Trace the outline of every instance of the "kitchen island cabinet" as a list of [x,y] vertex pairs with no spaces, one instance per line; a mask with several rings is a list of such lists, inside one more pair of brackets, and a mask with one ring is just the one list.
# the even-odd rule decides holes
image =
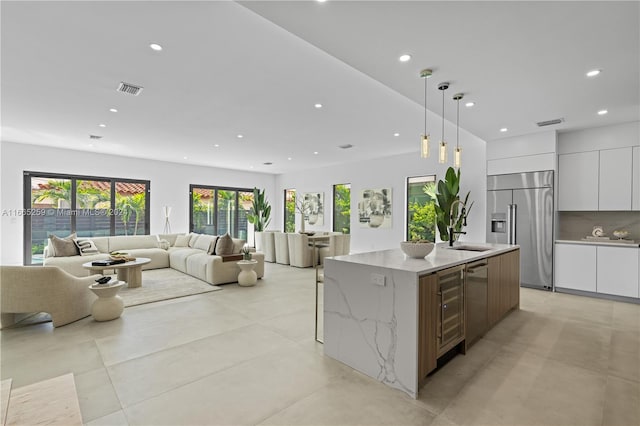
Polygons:
[[427,374],[435,369],[439,358],[449,350],[465,351],[466,285],[463,272],[467,264],[483,259],[505,256],[504,267],[500,258],[498,273],[494,278],[497,284],[501,315],[519,304],[519,246],[503,244],[483,244],[485,251],[453,250],[439,243],[431,253],[423,259],[408,258],[398,249],[327,258],[325,263],[324,310],[324,353],[373,378],[416,397],[420,384]]

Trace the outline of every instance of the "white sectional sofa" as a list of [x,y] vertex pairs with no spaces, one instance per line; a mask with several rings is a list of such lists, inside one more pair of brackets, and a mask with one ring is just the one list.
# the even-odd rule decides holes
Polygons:
[[[168,235],[116,236],[88,238],[97,246],[99,254],[56,257],[52,246],[45,247],[44,256],[44,266],[57,266],[73,275],[80,277],[87,276],[88,271],[82,267],[83,263],[101,259],[107,259],[110,252],[117,251],[126,252],[132,256],[148,258],[152,261],[141,268],[150,269],[171,268],[195,277],[213,285],[237,282],[238,273],[240,272],[237,261],[241,259],[240,250],[244,244],[243,240],[233,239],[233,254],[226,256],[213,255],[208,253],[208,244],[196,244],[200,234],[192,234],[187,246],[176,246],[176,242],[182,234],[172,234]],[[264,274],[264,255],[260,252],[254,252],[251,257],[258,262],[255,269],[258,278],[262,278]],[[204,236],[210,242],[211,236]]]

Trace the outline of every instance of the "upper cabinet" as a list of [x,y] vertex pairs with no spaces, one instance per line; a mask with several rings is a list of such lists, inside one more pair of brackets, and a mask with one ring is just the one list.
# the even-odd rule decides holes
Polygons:
[[559,173],[558,180],[559,189],[558,194],[558,209],[566,211],[577,211],[584,210],[591,211],[598,210],[598,193],[599,183],[598,179],[599,171],[599,151],[585,152],[559,155],[558,164]]
[[633,147],[633,164],[632,197],[632,210],[640,211],[640,147]]
[[631,210],[632,178],[632,147],[611,149],[600,151],[599,194],[599,210]]
[[611,149],[558,155],[558,163],[559,173],[558,182],[559,186],[558,209],[562,211],[612,211],[617,210],[630,211],[634,202],[634,209],[638,210],[640,201],[637,193],[640,189],[638,172],[633,164],[637,163],[638,147],[626,147]]

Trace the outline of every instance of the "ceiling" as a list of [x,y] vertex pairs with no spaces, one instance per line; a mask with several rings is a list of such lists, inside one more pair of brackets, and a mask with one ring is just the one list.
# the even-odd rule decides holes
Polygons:
[[[436,83],[449,80],[444,117],[453,123],[457,118],[452,94],[460,92],[477,105],[461,110],[461,126],[481,139],[489,140],[553,129],[563,131],[638,120],[640,116],[640,2],[530,2],[334,1],[320,2],[143,1],[139,2],[1,2],[1,88],[2,140],[193,164],[272,173],[278,173],[418,151],[418,139],[423,127],[424,81],[418,76],[422,68],[432,68],[435,74],[428,80],[431,133],[438,135],[442,99]],[[145,87],[137,98],[115,91],[121,80]],[[563,117],[563,124],[539,129],[535,122]],[[595,68],[603,70],[599,76],[589,79],[584,73]],[[402,64],[397,58],[407,52],[413,58]],[[150,49],[150,42],[164,46],[160,53]],[[355,145],[346,151],[337,147],[345,143]],[[608,115],[596,115],[599,109],[608,109]],[[102,136],[99,141],[90,140],[90,134]]]

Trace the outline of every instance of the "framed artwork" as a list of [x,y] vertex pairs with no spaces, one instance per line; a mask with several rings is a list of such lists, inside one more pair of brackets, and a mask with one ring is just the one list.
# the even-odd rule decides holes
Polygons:
[[310,193],[303,193],[303,198],[306,208],[304,216],[305,225],[318,226],[322,226],[324,223],[324,192],[312,192]]
[[360,199],[358,203],[359,223],[361,228],[391,228],[392,224],[392,191],[390,187],[383,189],[370,189],[362,190],[360,194]]

